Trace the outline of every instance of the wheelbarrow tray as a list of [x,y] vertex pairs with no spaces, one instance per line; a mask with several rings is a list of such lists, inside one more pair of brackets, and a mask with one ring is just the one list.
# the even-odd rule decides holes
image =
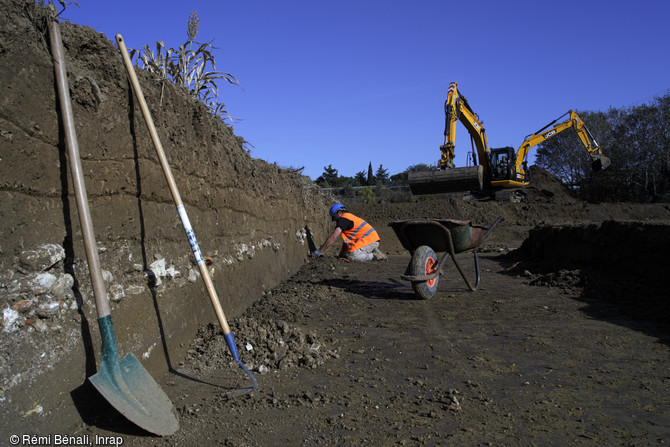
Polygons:
[[[476,291],[480,282],[480,274],[477,253],[477,249],[497,224],[505,219],[501,216],[489,227],[473,225],[471,221],[448,219],[429,219],[397,221],[389,223],[404,248],[408,250],[412,256],[405,273],[401,278],[411,282],[416,294],[426,299],[434,294],[437,286],[436,280],[441,274],[446,259],[450,257],[470,290]],[[473,251],[476,280],[473,284],[463,270],[454,255],[469,250]],[[430,261],[435,253],[444,253],[438,263]],[[428,288],[424,288],[421,284],[427,284]]]
[[449,252],[449,237],[453,244],[454,252],[458,253],[478,247],[483,241],[490,227],[475,225],[470,221],[447,219],[423,219],[421,220],[411,220],[397,221],[389,223],[403,247],[412,253],[419,247],[423,245],[429,246],[436,252]]

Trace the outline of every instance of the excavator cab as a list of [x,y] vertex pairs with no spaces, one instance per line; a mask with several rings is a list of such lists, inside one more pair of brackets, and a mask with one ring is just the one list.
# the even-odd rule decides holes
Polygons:
[[490,149],[490,174],[491,186],[503,187],[508,186],[520,187],[528,184],[528,172],[525,160],[521,166],[517,166],[518,157],[514,147],[507,147]]
[[505,147],[503,148],[491,149],[490,157],[491,175],[491,180],[508,180],[513,178],[514,165],[513,161],[515,158],[514,148],[510,147]]

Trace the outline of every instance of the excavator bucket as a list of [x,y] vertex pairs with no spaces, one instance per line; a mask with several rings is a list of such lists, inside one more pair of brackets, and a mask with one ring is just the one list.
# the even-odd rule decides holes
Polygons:
[[597,172],[601,171],[605,169],[611,164],[611,160],[607,157],[603,155],[599,155],[593,158],[592,167],[593,172]]
[[483,168],[481,165],[472,167],[450,168],[440,170],[411,172],[408,174],[408,180],[411,192],[416,195],[429,194],[447,193],[469,191],[481,191],[483,188]]

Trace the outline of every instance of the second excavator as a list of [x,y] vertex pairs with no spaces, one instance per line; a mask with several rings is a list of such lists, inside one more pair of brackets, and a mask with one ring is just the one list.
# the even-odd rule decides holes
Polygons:
[[[505,189],[524,187],[530,183],[527,164],[528,151],[533,147],[569,128],[573,128],[592,159],[592,168],[595,173],[607,168],[610,164],[610,159],[604,156],[601,149],[591,133],[575,111],[571,110],[526,138],[516,151],[513,147],[489,148],[487,135],[482,122],[463,95],[458,90],[456,82],[452,82],[449,87],[445,108],[445,143],[440,147],[441,155],[437,170],[412,172],[408,176],[410,187],[413,194],[431,194],[466,191],[481,192],[494,192]],[[467,128],[474,148],[472,154],[474,166],[456,168],[454,164],[456,126],[459,121]],[[568,114],[570,118],[555,124]]]

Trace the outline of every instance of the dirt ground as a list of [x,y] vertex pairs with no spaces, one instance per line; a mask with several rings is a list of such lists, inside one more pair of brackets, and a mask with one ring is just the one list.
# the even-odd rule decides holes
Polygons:
[[[382,247],[390,255],[388,261],[349,264],[334,257],[336,250],[321,259],[309,260],[297,274],[258,300],[232,325],[241,356],[258,381],[258,389],[239,396],[251,383],[240,367],[233,362],[218,326],[203,326],[190,347],[188,359],[158,381],[172,400],[181,427],[174,435],[160,438],[140,431],[110,409],[88,417],[77,433],[121,436],[125,446],[171,445],[280,446],[309,445],[355,446],[362,445],[662,445],[670,438],[670,388],[669,309],[661,255],[670,249],[667,206],[648,206],[646,216],[666,215],[646,222],[628,218],[638,212],[628,205],[590,205],[574,202],[568,215],[564,206],[571,198],[560,190],[543,214],[573,220],[572,225],[539,225],[525,233],[523,211],[542,214],[544,193],[525,204],[476,203],[447,200],[430,203],[359,205],[349,207],[354,213],[366,214],[382,235]],[[444,206],[458,219],[460,212],[479,214],[482,223],[492,223],[491,217],[503,210],[507,218],[480,247],[481,287],[472,293],[449,260],[434,297],[418,300],[408,282],[399,279],[411,257],[390,233],[385,223],[410,217],[408,213],[440,214]],[[465,251],[456,257],[470,278],[474,277],[474,254]],[[605,221],[581,220],[578,211],[581,207]]]
[[[352,266],[332,258],[311,261],[297,276],[269,294],[245,314],[245,321],[279,334],[278,323],[308,335],[316,353],[314,360],[257,374],[258,390],[240,397],[228,397],[235,388],[250,385],[240,368],[231,362],[218,328],[205,328],[192,347],[192,357],[177,370],[159,381],[172,399],[180,421],[180,430],[173,436],[160,438],[142,433],[127,425],[119,426],[119,416],[111,412],[97,417],[81,432],[121,435],[125,445],[228,445],[233,446],[310,445],[660,445],[669,439],[670,380],[667,326],[630,316],[624,307],[594,298],[573,282],[571,273],[559,286],[531,285],[528,276],[507,273],[513,262],[495,253],[481,255],[482,289],[474,293],[467,291],[452,266],[434,298],[416,301],[409,286],[399,281],[408,257],[393,255],[388,262]],[[238,335],[242,348],[251,338]],[[253,366],[256,360],[245,355],[242,359]]]

